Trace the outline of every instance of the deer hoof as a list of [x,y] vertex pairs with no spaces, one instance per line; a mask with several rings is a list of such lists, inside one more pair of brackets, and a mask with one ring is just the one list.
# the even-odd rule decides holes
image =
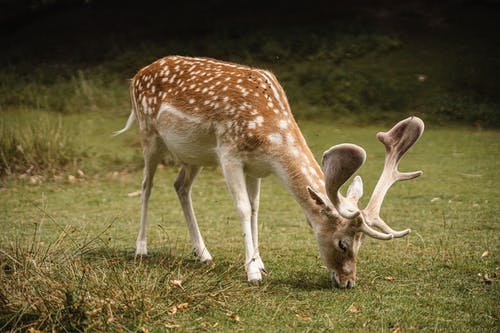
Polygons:
[[136,244],[136,251],[135,253],[136,257],[139,256],[143,256],[147,255],[147,245],[146,241],[137,241]]
[[255,285],[255,282],[260,283],[260,282],[262,279],[260,268],[253,260],[248,266],[247,271],[247,276],[249,283]]
[[254,280],[249,280],[249,284],[256,287],[259,287],[261,283],[261,280],[256,279]]

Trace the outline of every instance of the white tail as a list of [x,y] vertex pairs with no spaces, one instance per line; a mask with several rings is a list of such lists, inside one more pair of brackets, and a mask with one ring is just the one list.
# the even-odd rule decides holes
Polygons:
[[[345,144],[332,147],[323,156],[323,171],[316,162],[293,117],[285,94],[274,75],[268,71],[205,58],[193,58],[173,56],[161,59],[142,69],[136,74],[131,83],[132,112],[124,129],[114,133],[119,134],[129,129],[136,118],[139,124],[145,163],[143,184],[141,225],[136,245],[136,255],[147,254],[146,237],[147,206],[156,167],[166,153],[172,154],[182,167],[174,184],[187,222],[195,254],[203,261],[211,261],[212,257],[206,247],[200,232],[191,202],[191,187],[196,176],[204,165],[220,165],[241,221],[245,246],[245,265],[249,282],[259,282],[266,271],[259,254],[257,216],[259,205],[260,179],[270,174],[276,174],[301,206],[317,239],[322,257],[330,271],[331,278],[340,287],[353,287],[356,271],[355,260],[364,234],[381,239],[389,239],[400,236],[378,218],[381,200],[393,179],[382,180],[383,185],[378,186],[368,208],[361,212],[357,207],[357,202],[362,193],[362,181],[357,176],[346,197],[342,197],[338,190],[364,162],[366,155],[362,148],[352,144]],[[398,140],[405,142],[404,149],[396,149],[397,161],[416,140],[400,134],[406,130],[391,130],[399,133]],[[383,232],[372,229],[371,225],[380,227]]]
[[130,114],[126,124],[124,128],[118,131],[115,131],[113,134],[113,136],[116,136],[123,133],[131,128],[135,120],[135,114],[133,109],[132,112]]

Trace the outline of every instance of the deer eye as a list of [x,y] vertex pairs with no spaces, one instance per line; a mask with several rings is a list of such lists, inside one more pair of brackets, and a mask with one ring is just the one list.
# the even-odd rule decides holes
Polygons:
[[338,246],[341,250],[345,252],[347,250],[347,246],[346,242],[345,242],[341,240],[338,241]]

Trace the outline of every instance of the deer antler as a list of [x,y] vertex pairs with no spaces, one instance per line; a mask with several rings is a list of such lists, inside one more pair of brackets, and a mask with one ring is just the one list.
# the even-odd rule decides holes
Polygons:
[[322,163],[325,176],[325,188],[329,198],[340,215],[345,218],[351,219],[356,217],[361,213],[352,200],[348,200],[340,194],[339,189],[365,161],[366,157],[366,153],[363,148],[353,144],[340,144],[330,148],[323,154]]
[[380,217],[380,209],[385,196],[389,188],[397,181],[407,180],[415,178],[422,175],[422,171],[410,172],[402,172],[398,171],[398,165],[402,157],[415,142],[419,139],[423,132],[424,128],[424,124],[422,120],[417,117],[410,117],[399,122],[389,132],[381,132],[377,134],[377,139],[384,144],[386,151],[386,155],[384,168],[380,178],[377,183],[372,195],[367,206],[362,212],[364,219],[368,225],[377,227],[384,232],[397,238],[402,237],[411,232],[410,228],[402,231],[396,231],[389,227]]

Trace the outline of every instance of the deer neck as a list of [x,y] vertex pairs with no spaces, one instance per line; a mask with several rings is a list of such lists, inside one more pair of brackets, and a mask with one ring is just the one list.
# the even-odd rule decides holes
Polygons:
[[[283,184],[292,195],[301,207],[305,215],[310,226],[315,230],[319,227],[316,217],[319,214],[320,208],[311,198],[306,187],[310,187],[325,198],[328,198],[325,190],[324,175],[321,169],[299,131],[298,135],[294,136],[296,144],[278,159],[279,162],[277,167],[276,174]],[[288,144],[291,144],[291,136],[289,136]]]

